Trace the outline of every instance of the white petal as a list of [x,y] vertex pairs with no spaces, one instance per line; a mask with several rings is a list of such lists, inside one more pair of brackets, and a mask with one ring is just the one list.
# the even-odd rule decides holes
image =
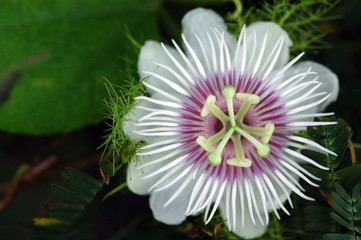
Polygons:
[[[151,126],[144,125],[139,126],[138,121],[143,117],[153,112],[154,111],[148,111],[144,109],[159,109],[160,113],[162,109],[158,105],[151,102],[140,99],[135,105],[127,114],[124,119],[123,125],[123,129],[124,133],[134,140],[139,141],[145,141],[149,144],[170,138],[168,137],[151,137],[136,133],[145,130],[154,129],[152,128],[160,127],[155,125]],[[174,118],[176,119],[178,113],[174,112]]]
[[[296,64],[290,68],[286,75],[294,75],[298,73],[305,72],[310,68],[312,72],[316,72],[318,76],[317,82],[318,81],[323,84],[313,93],[315,94],[325,92],[328,94],[331,94],[330,97],[320,104],[308,110],[307,113],[323,112],[328,105],[336,100],[338,96],[339,90],[339,81],[337,76],[330,70],[324,66],[320,64],[310,61],[307,61]],[[310,75],[303,80],[303,82],[312,80],[311,79],[315,77]],[[305,93],[303,91],[293,97],[296,98]],[[310,102],[306,102],[301,104],[304,105]]]
[[138,163],[133,157],[131,160],[128,164],[127,181],[128,187],[131,191],[139,195],[145,195],[149,194],[148,189],[162,176],[154,177],[149,179],[143,180],[142,178],[147,175],[159,168],[159,165],[147,166],[149,167],[144,168],[140,168],[138,167],[142,164],[147,163],[158,158],[159,158],[158,154],[157,156],[140,156],[138,157],[139,161]]
[[[261,63],[261,69],[267,67],[263,65],[267,60],[269,56],[276,44],[279,39],[283,36],[284,38],[283,44],[282,44],[278,58],[273,68],[280,68],[284,66],[289,60],[289,47],[293,45],[292,41],[287,34],[280,26],[273,22],[257,22],[250,25],[246,28],[247,32],[246,45],[247,43],[247,58],[248,60],[252,59],[252,62],[247,63],[249,67],[249,70],[252,70],[258,59],[259,54],[266,34],[268,34],[266,41],[265,49]],[[256,43],[255,51],[253,58],[251,57],[253,48]],[[254,40],[254,35],[255,33],[256,42]],[[271,55],[275,55],[276,51]]]
[[125,134],[126,134],[132,139],[139,141],[146,141],[150,138],[149,137],[143,136],[136,133],[133,131],[142,129],[145,127],[140,127],[135,125],[139,120],[141,118],[147,114],[148,112],[140,108],[138,108],[139,106],[146,107],[154,107],[154,104],[148,102],[143,100],[139,100],[136,104],[128,113],[124,118],[125,120],[123,124],[123,128],[122,128]]
[[[188,42],[198,57],[198,58],[203,59],[203,54],[200,46],[195,36],[195,34],[197,35],[203,44],[205,50],[206,50],[209,59],[212,59],[211,52],[211,48],[207,33],[214,37],[213,30],[217,29],[220,33],[224,33],[224,38],[227,45],[229,49],[230,54],[234,54],[237,42],[234,36],[227,32],[227,27],[222,17],[215,12],[211,10],[202,8],[197,8],[190,11],[183,17],[182,22],[182,29],[185,36]],[[216,50],[217,52],[220,50]]]
[[[236,208],[236,214],[238,218],[237,217],[238,220],[235,226],[235,229],[232,228],[232,232],[233,232],[245,239],[254,238],[262,235],[266,230],[267,226],[266,224],[262,224],[258,218],[259,217],[255,217],[256,224],[255,225],[251,219],[247,205],[248,204],[245,204],[243,210],[240,206],[240,199],[237,193],[236,200],[237,203]],[[219,206],[221,213],[223,219],[226,220],[226,208],[225,197],[221,202]],[[242,216],[242,209],[243,211],[245,221],[243,227],[240,220],[240,218],[241,214]],[[266,222],[266,220],[264,214],[261,214],[264,223]],[[228,221],[224,222],[228,225]]]
[[[158,66],[156,63],[165,65],[169,67],[174,70],[176,70],[175,66],[166,53],[159,42],[148,40],[141,49],[138,61],[138,72],[142,79],[151,75],[149,72],[154,72],[159,75],[176,83],[179,84],[178,80],[173,76],[170,72],[163,68]],[[150,76],[146,81],[153,86],[172,93],[176,92],[163,82],[157,78]],[[172,47],[166,46],[170,53],[187,69],[186,65],[179,55],[179,53]],[[155,90],[148,89],[151,94],[153,94]]]
[[161,191],[151,193],[150,202],[150,206],[153,212],[155,219],[166,224],[174,225],[182,223],[186,217],[186,209],[188,205],[192,189],[194,185],[194,180],[192,180],[190,184],[184,189],[182,193],[177,196],[172,202],[165,207],[165,205],[168,201],[176,192],[181,185],[184,180],[180,180],[172,186]]

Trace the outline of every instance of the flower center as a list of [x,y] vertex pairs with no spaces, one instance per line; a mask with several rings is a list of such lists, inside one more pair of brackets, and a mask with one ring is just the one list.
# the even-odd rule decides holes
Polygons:
[[[244,93],[237,93],[234,87],[228,85],[222,88],[222,94],[226,102],[228,111],[228,117],[216,104],[216,98],[213,94],[208,96],[201,112],[201,116],[206,117],[210,112],[223,124],[223,128],[215,134],[207,139],[203,136],[199,136],[196,141],[204,149],[210,153],[208,156],[208,161],[211,165],[216,166],[220,165],[222,161],[222,153],[228,141],[231,139],[234,145],[235,157],[227,160],[227,164],[240,167],[249,167],[252,165],[252,161],[245,156],[241,141],[241,137],[244,137],[256,147],[258,155],[263,158],[268,156],[270,152],[270,148],[268,143],[274,131],[274,124],[267,122],[263,128],[259,127],[249,126],[244,123],[244,118],[249,109],[252,104],[258,104],[260,100],[258,96],[254,94]],[[234,97],[243,102],[242,103],[237,113],[234,113]],[[260,141],[251,135],[261,136],[261,141]],[[217,147],[216,149],[213,144],[219,143]]]

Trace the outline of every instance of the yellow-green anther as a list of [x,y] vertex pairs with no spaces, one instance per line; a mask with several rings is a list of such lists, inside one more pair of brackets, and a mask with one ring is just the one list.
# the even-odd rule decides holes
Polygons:
[[196,141],[202,148],[208,152],[214,152],[215,150],[214,146],[213,145],[209,145],[207,142],[207,139],[203,136],[199,136],[196,140]]
[[228,116],[224,114],[224,112],[215,104],[216,100],[216,97],[213,95],[209,95],[207,98],[205,103],[201,111],[201,116],[204,117],[208,116],[208,115],[210,112],[215,116],[225,125],[228,120]]
[[223,111],[217,106],[214,104],[208,107],[210,112],[212,112],[212,114],[218,118],[222,123],[224,126],[227,123],[228,119],[229,119],[227,115],[225,115]]
[[268,156],[270,152],[270,147],[267,145],[260,142],[255,138],[247,132],[244,130],[238,127],[236,127],[235,130],[239,133],[254,145],[257,149],[257,154],[261,157],[263,158]]
[[236,93],[236,89],[232,86],[228,85],[222,88],[222,94],[224,97],[226,101],[229,115],[230,121],[233,127],[234,125],[235,127],[235,120],[233,104],[233,99]]
[[266,133],[262,136],[261,141],[263,144],[267,144],[269,141],[275,129],[275,127],[273,123],[267,122],[264,128],[265,132]]
[[252,161],[249,159],[245,158],[241,159],[237,158],[231,158],[227,160],[227,164],[232,166],[241,167],[249,168],[252,165]]
[[248,126],[244,124],[241,125],[241,128],[248,132],[248,133],[262,137],[261,140],[262,143],[267,144],[269,141],[275,129],[275,127],[273,123],[267,122],[265,126],[266,127],[258,127]]
[[237,121],[242,122],[245,115],[249,109],[252,104],[256,104],[260,102],[259,96],[255,95],[256,94],[242,93],[237,93],[236,96],[237,99],[243,101],[242,106],[241,104],[240,108],[235,117]]
[[214,105],[216,101],[216,97],[213,95],[209,95],[207,98],[205,103],[201,111],[201,116],[204,117],[205,117],[210,113],[209,108],[210,105]]
[[227,164],[232,166],[243,167],[249,167],[252,165],[252,161],[249,159],[245,158],[245,156],[241,141],[240,140],[240,136],[238,133],[237,136],[233,135],[231,139],[232,139],[233,142],[236,155],[236,158],[231,158],[227,160]]
[[223,138],[222,140],[217,147],[216,150],[208,155],[208,161],[211,165],[216,166],[220,165],[222,160],[222,152],[228,141],[232,135],[235,129],[233,128],[229,130]]
[[248,132],[249,133],[253,135],[262,136],[266,134],[266,132],[265,128],[259,127],[248,126],[244,124],[242,124],[241,128]]

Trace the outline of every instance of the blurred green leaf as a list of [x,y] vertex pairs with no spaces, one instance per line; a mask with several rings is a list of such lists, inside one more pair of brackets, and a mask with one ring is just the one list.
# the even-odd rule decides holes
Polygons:
[[84,206],[82,204],[78,204],[58,203],[53,203],[55,204],[51,204],[48,208],[49,215],[56,218],[64,221],[71,222],[75,220],[78,218],[82,210],[84,210]]
[[357,202],[357,199],[360,193],[361,188],[361,184],[359,183],[358,183],[353,190],[352,196],[352,200],[353,202]]
[[335,178],[338,179],[338,183],[339,183],[346,189],[352,189],[359,181],[360,183],[361,175],[361,164],[358,164],[344,168],[340,170],[335,173]]
[[349,229],[350,230],[354,229],[353,228],[353,226],[341,217],[340,216],[333,212],[330,213],[332,214],[330,214],[333,219],[340,224],[345,227]]
[[335,189],[338,194],[349,203],[353,202],[352,201],[351,197],[349,195],[343,187],[338,183],[335,184]]
[[[51,218],[34,218],[33,221],[34,225],[40,227],[35,235],[31,239],[77,239],[83,239],[84,232],[89,232],[88,227],[84,221],[91,210],[92,212],[92,205],[96,204],[96,196],[103,188],[103,182],[94,178],[87,174],[78,170],[71,168],[61,174],[63,179],[71,189],[56,184],[52,185],[52,190],[58,195],[72,202],[70,203],[54,203],[46,207]],[[57,227],[57,225],[64,225],[65,222],[67,226],[61,227]],[[61,236],[61,238],[56,238],[53,236]],[[37,220],[41,219],[39,224]],[[85,239],[90,239],[89,237],[85,237]]]
[[343,217],[347,219],[347,220],[351,220],[352,218],[352,216],[340,206],[334,202],[333,201],[331,205],[333,209]]
[[157,29],[155,21],[155,13],[159,1],[121,0],[76,0],[40,0],[36,1],[14,0],[5,0],[1,2],[0,15],[0,87],[2,95],[0,110],[0,129],[18,133],[45,134],[68,131],[101,121],[103,117],[102,99],[107,95],[104,86],[104,75],[109,79],[119,79],[117,70],[123,67],[119,57],[133,54],[132,61],[136,61],[136,51],[127,38],[124,30],[128,28],[133,38],[138,40],[152,38],[157,38]]
[[311,139],[313,140],[322,146],[332,151],[338,155],[336,156],[329,154],[324,154],[316,152],[310,149],[302,149],[301,152],[304,155],[312,159],[318,163],[324,166],[329,168],[328,172],[311,166],[305,166],[305,169],[316,176],[321,178],[322,182],[319,183],[321,190],[328,194],[330,194],[334,189],[335,179],[337,179],[335,172],[342,160],[346,149],[348,140],[349,132],[349,128],[346,122],[341,119],[337,119],[334,117],[329,117],[331,118],[316,119],[316,121],[337,121],[337,125],[321,126],[316,126],[308,127],[307,131]]
[[353,240],[353,236],[348,234],[326,234],[325,236],[324,234],[323,240]]
[[90,203],[93,199],[89,197],[79,194],[69,189],[59,185],[53,184],[51,188],[57,194],[68,200],[79,203],[86,204]]
[[348,211],[348,212],[352,212],[352,209],[349,204],[336,193],[334,192],[333,191],[331,195],[333,199],[333,200],[344,209]]
[[64,182],[68,184],[72,189],[85,196],[90,198],[94,196],[102,187],[102,185],[96,180],[90,176],[86,174],[74,169],[71,169],[66,172],[62,172],[62,178]]

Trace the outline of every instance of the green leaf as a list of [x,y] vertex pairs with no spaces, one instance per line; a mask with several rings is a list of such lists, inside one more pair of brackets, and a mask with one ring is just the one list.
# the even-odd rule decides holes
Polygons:
[[346,191],[340,184],[336,183],[335,185],[335,189],[338,194],[344,199],[348,202],[351,203],[352,203],[352,200],[348,193]]
[[355,231],[356,231],[361,234],[361,228],[359,227],[355,227]]
[[103,169],[105,173],[111,176],[113,176],[115,171],[114,172],[113,163],[108,159],[103,159],[100,164],[102,169]]
[[304,213],[315,215],[329,215],[329,214],[331,211],[332,210],[328,207],[318,206],[307,206],[304,211],[306,212]]
[[338,155],[336,156],[329,154],[324,154],[320,153],[307,149],[301,150],[301,153],[310,158],[314,160],[320,164],[329,168],[330,170],[326,171],[310,166],[305,166],[305,169],[316,176],[322,179],[322,180],[319,184],[322,191],[323,191],[327,194],[331,194],[334,189],[335,178],[334,173],[336,170],[342,159],[347,146],[347,142],[349,133],[349,129],[347,124],[343,120],[333,117],[329,117],[331,118],[316,119],[316,121],[337,121],[337,125],[321,126],[314,126],[306,128],[311,139],[326,148],[332,151]]
[[361,164],[358,164],[344,168],[340,170],[335,173],[335,178],[338,179],[338,183],[339,183],[346,189],[352,189],[356,184],[360,182],[361,176]]
[[53,184],[51,188],[55,193],[64,198],[74,202],[86,204],[91,202],[93,198],[81,195],[69,189],[59,185]]
[[361,212],[361,201],[360,201],[356,203],[353,207],[354,212],[357,213]]
[[348,234],[326,234],[323,236],[323,240],[353,240],[353,236]]
[[350,205],[336,193],[334,192],[331,193],[332,197],[337,204],[341,206],[341,207],[349,212],[352,212],[352,209]]
[[353,226],[349,223],[346,221],[341,217],[340,216],[333,212],[330,213],[332,214],[330,214],[333,219],[340,224],[345,227],[349,229],[349,230],[353,230]]
[[98,191],[102,188],[103,184],[99,181],[88,175],[78,170],[72,168],[67,171],[62,173],[62,177],[64,181],[68,184],[68,186],[72,188],[76,191],[82,194],[86,195],[90,197],[94,197]]
[[361,211],[355,214],[354,215],[353,219],[356,221],[359,221],[361,218]]
[[334,210],[342,216],[348,220],[351,220],[352,218],[352,217],[349,212],[345,211],[344,209],[334,202],[332,202],[331,205]]
[[82,213],[80,212],[84,210],[84,206],[80,204],[76,204],[58,203],[54,203],[56,204],[52,204],[48,207],[49,213],[49,214],[51,217],[69,222],[75,221],[74,220]]
[[307,231],[316,232],[320,232],[324,233],[326,232],[330,232],[334,231],[334,226],[330,224],[314,223],[308,223],[310,224],[305,224],[305,228]]
[[357,202],[358,197],[360,193],[361,187],[360,181],[354,188],[353,191],[352,196],[352,200],[353,202]]
[[104,75],[109,79],[119,79],[119,69],[124,68],[124,64],[119,60],[119,56],[127,55],[131,61],[137,62],[136,51],[126,36],[126,28],[130,29],[133,38],[141,42],[146,39],[157,39],[156,11],[159,1],[124,0],[40,0],[36,1],[18,0],[2,0],[0,11],[0,57],[0,86],[7,96],[0,107],[0,129],[11,132],[34,134],[47,134],[69,131],[102,121],[104,115],[102,101],[106,94],[104,86]]

